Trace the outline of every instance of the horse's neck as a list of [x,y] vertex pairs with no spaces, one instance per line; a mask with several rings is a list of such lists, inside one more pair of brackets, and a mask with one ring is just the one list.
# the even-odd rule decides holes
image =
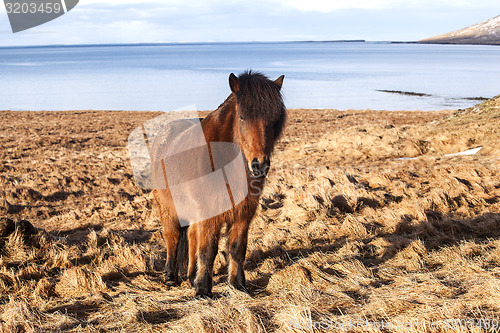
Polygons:
[[224,103],[220,105],[218,109],[210,113],[201,123],[204,131],[207,142],[233,142],[234,125],[236,104],[234,99],[231,95]]

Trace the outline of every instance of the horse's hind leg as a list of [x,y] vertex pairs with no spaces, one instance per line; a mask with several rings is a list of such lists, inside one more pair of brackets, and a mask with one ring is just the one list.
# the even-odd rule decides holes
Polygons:
[[188,228],[188,262],[187,275],[190,282],[193,287],[196,276],[197,270],[197,234],[198,230],[195,226]]
[[166,254],[166,263],[165,268],[166,274],[165,283],[168,285],[175,285],[179,283],[178,274],[177,255],[177,251],[180,235],[180,226],[176,216],[172,212],[168,205],[168,201],[165,201],[165,193],[158,190],[153,192],[153,195],[158,207],[159,211],[160,220],[163,227],[163,232],[162,234],[165,242]]
[[220,229],[217,225],[214,220],[209,220],[205,222],[200,222],[192,226],[197,229],[197,267],[196,278],[194,282],[194,287],[196,291],[196,297],[212,297],[212,282],[214,261],[218,251],[218,244],[220,233]]
[[165,283],[168,285],[177,285],[179,282],[178,276],[177,253],[177,246],[179,241],[180,233],[179,228],[171,227],[165,227],[164,225],[163,236],[165,241],[167,258],[166,259],[165,271],[166,273]]
[[247,244],[249,223],[243,220],[233,222],[229,232],[228,247],[229,256],[228,277],[229,283],[235,288],[242,291],[246,291],[246,284],[244,272],[244,266]]

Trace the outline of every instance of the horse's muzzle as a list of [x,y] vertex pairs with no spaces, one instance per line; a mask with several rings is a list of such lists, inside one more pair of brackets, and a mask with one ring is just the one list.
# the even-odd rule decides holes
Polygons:
[[253,177],[256,178],[262,178],[266,177],[268,172],[270,168],[270,159],[266,157],[262,164],[255,157],[252,161],[251,166],[251,172]]

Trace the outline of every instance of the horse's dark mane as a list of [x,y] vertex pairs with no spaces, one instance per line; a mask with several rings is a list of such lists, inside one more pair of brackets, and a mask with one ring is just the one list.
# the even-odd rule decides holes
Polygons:
[[263,119],[270,123],[277,121],[285,114],[285,108],[280,90],[280,86],[261,73],[249,70],[238,75],[239,83],[239,89],[236,95],[238,103],[240,107],[240,114],[245,119],[254,119],[258,118]]

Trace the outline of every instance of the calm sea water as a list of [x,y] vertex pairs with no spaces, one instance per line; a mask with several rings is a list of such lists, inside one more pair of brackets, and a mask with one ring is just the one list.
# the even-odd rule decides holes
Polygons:
[[[200,110],[215,109],[229,94],[228,77],[231,72],[239,73],[250,68],[261,71],[273,78],[285,73],[284,94],[289,108],[316,108],[402,110],[432,110],[470,107],[478,102],[467,98],[480,97],[492,97],[500,93],[500,47],[490,46],[428,45],[414,44],[297,42],[293,43],[254,43],[105,46],[23,48],[0,48],[0,110],[66,110],[85,109],[108,110],[175,110],[193,104]],[[384,92],[379,90],[405,91],[426,94],[425,97]]]

